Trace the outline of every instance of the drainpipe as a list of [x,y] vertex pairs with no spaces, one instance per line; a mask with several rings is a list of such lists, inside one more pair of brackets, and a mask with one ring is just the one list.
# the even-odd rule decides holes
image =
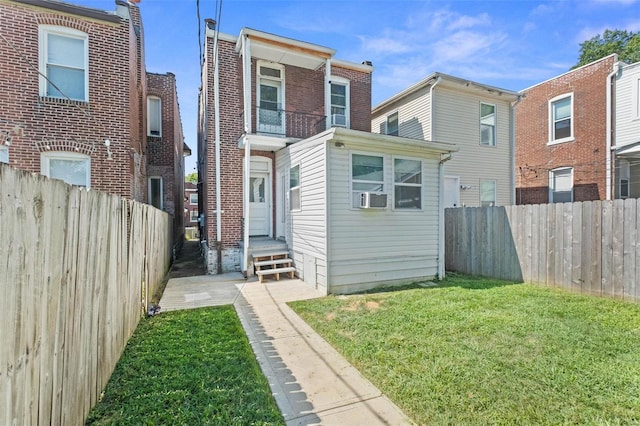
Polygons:
[[244,104],[244,147],[245,151],[244,164],[243,194],[244,230],[243,242],[244,240],[243,261],[245,276],[249,277],[248,270],[249,232],[249,223],[250,219],[249,206],[249,195],[250,187],[249,183],[250,177],[250,164],[251,150],[249,136],[251,132],[251,62],[250,41],[248,35],[243,35],[242,44],[243,66],[243,82]]
[[606,85],[606,168],[605,166],[606,174],[606,200],[611,200],[612,198],[611,192],[612,182],[611,152],[612,150],[612,119],[613,121],[612,112],[612,95],[613,77],[619,72],[620,63],[616,61],[613,66],[613,71],[607,76]]
[[219,92],[219,60],[218,39],[219,31],[214,20],[213,24],[215,29],[214,38],[214,114],[215,136],[215,165],[216,217],[216,239],[217,261],[217,270],[218,274],[222,274],[222,251],[221,222],[222,218],[221,199],[221,182],[220,149],[221,140],[220,135],[220,115]]
[[441,81],[441,77],[439,75],[435,80],[435,82],[431,85],[430,90],[430,104],[431,102],[430,109],[431,107],[430,114],[431,114],[430,121],[430,141],[434,141],[434,118],[435,104],[433,94],[433,90],[437,84]]
[[444,186],[443,182],[444,178],[444,163],[452,158],[452,153],[442,154],[440,156],[438,172],[439,180],[439,211],[438,218],[439,216],[438,249],[438,276],[441,281],[445,276],[445,253],[444,246],[445,242],[444,229]]
[[328,57],[325,61],[325,113],[326,117],[325,130],[331,129],[331,71],[331,59]]

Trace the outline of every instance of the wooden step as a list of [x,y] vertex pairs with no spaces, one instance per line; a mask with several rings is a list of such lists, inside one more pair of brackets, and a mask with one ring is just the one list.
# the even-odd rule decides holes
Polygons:
[[259,270],[255,272],[259,279],[259,282],[262,283],[264,275],[275,275],[277,281],[280,279],[280,273],[288,273],[290,278],[293,279],[294,275],[295,267],[286,267],[284,268],[278,268]]
[[271,258],[279,256],[288,256],[290,251],[286,250],[271,250],[269,251],[264,251],[250,253],[254,260],[255,259],[272,257]]
[[292,259],[286,258],[284,259],[264,260],[265,261],[254,262],[254,266],[260,268],[258,267],[274,265],[288,264],[292,263]]

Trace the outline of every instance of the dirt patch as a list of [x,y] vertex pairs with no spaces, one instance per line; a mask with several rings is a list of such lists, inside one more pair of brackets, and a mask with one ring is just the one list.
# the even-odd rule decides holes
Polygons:
[[376,301],[368,301],[365,303],[365,307],[369,310],[376,310],[380,308],[380,303]]
[[325,320],[330,321],[334,321],[337,316],[336,312],[330,312],[325,316]]
[[361,303],[359,300],[355,300],[348,305],[341,309],[351,312],[357,311]]

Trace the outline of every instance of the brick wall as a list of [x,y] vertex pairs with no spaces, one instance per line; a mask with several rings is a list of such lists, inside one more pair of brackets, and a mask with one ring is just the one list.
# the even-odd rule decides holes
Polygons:
[[[0,104],[0,129],[12,132],[12,142],[9,148],[10,165],[33,172],[40,172],[41,153],[59,151],[81,153],[91,156],[91,187],[97,189],[140,200],[140,194],[135,191],[134,174],[136,161],[132,151],[143,157],[145,151],[140,147],[141,137],[134,124],[140,120],[140,111],[131,107],[134,95],[142,88],[130,84],[131,58],[137,56],[134,30],[129,19],[104,20],[84,16],[81,10],[77,16],[56,11],[54,6],[50,9],[34,7],[16,2],[1,2],[0,7],[0,19],[3,35],[9,41],[0,40],[0,88],[4,100]],[[39,96],[38,53],[39,25],[52,25],[75,29],[89,34],[89,81],[88,102],[43,97]],[[104,143],[107,138],[110,142],[110,149],[113,154],[109,161]],[[144,173],[143,161],[139,161],[138,173]],[[138,13],[137,7],[128,5],[132,13]]]
[[[574,201],[601,200],[606,198],[605,174],[606,164],[606,93],[607,75],[611,72],[615,58],[610,56],[533,87],[524,92],[524,98],[516,107],[516,204],[548,203],[549,199],[549,171],[561,167],[572,167],[574,179]],[[548,145],[549,137],[549,100],[567,93],[573,93],[574,141]]]

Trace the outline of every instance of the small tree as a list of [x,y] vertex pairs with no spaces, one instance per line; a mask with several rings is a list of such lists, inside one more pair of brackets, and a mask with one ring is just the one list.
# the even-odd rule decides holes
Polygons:
[[634,63],[640,61],[640,31],[635,33],[624,30],[610,30],[606,29],[601,37],[600,34],[580,44],[580,52],[579,61],[572,69],[585,65],[614,53],[617,53],[620,60],[630,63]]
[[193,172],[188,174],[185,176],[185,181],[188,182],[192,183],[197,184],[198,180],[198,174],[197,172]]

